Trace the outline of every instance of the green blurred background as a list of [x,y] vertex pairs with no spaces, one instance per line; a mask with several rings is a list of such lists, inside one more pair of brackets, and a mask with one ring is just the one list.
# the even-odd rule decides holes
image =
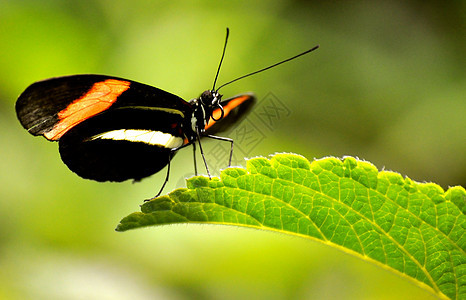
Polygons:
[[[252,146],[241,140],[236,144],[249,157],[277,152],[294,152],[310,157],[353,155],[372,162],[380,169],[395,170],[418,181],[433,181],[445,187],[466,184],[466,118],[465,1],[351,1],[346,2],[280,1],[217,2],[112,0],[84,1],[52,1],[0,0],[0,299],[382,299],[427,299],[432,296],[405,279],[327,246],[311,241],[268,232],[222,226],[176,225],[119,233],[113,231],[121,217],[137,210],[140,203],[157,192],[164,177],[164,171],[138,183],[98,183],[78,178],[61,162],[56,144],[29,135],[16,120],[14,105],[17,96],[32,82],[49,77],[81,73],[97,73],[118,76],[154,85],[189,100],[211,86],[221,52],[226,26],[231,28],[231,36],[219,82],[224,82],[320,44],[321,49],[298,60],[223,88],[224,97],[247,91],[255,91],[259,100],[278,99],[287,113],[279,117],[271,129],[261,125],[258,112],[251,114],[249,123],[257,126],[260,141]],[[184,177],[192,174],[192,150],[184,149],[173,160],[173,175],[165,191],[182,186]],[[214,152],[215,142],[204,142],[206,152]]]

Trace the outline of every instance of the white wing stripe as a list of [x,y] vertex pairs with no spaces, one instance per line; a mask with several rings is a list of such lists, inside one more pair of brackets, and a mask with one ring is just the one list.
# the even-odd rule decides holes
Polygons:
[[183,145],[183,139],[179,137],[176,137],[168,133],[164,133],[159,131],[142,130],[128,129],[121,129],[103,133],[92,137],[91,140],[102,139],[120,140],[124,140],[132,142],[140,142],[145,143],[150,145],[154,145],[161,146],[165,148],[175,148],[179,147]]

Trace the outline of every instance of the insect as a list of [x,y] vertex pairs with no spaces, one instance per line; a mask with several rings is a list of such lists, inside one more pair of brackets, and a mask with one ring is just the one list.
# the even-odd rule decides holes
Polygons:
[[195,158],[197,140],[209,178],[210,174],[202,149],[201,138],[209,138],[229,142],[231,146],[229,161],[230,166],[233,152],[233,139],[214,135],[230,128],[241,120],[249,112],[256,100],[253,94],[243,94],[224,100],[218,90],[226,85],[270,68],[315,50],[317,46],[300,54],[270,66],[237,78],[224,84],[217,88],[215,87],[225,53],[229,32],[228,28],[220,62],[217,71],[212,89],[204,91],[200,96],[188,102],[177,96],[152,86],[121,78],[103,75],[75,75],[48,79],[31,84],[20,96],[16,103],[17,117],[24,128],[33,135],[41,135],[51,141],[58,141],[61,158],[68,168],[83,178],[99,181],[112,181],[119,182],[132,179],[137,181],[158,172],[168,165],[165,181],[156,197],[160,195],[169,178],[171,160],[177,151],[189,145],[193,145],[195,175],[197,175],[197,166]]

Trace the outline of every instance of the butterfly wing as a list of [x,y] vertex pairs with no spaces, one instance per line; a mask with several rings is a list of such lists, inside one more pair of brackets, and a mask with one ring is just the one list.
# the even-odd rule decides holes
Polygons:
[[154,87],[121,78],[98,75],[76,75],[49,79],[32,84],[20,96],[16,105],[17,115],[24,128],[34,135],[42,135],[52,141],[59,141],[59,148],[62,160],[74,172],[82,177],[99,181],[123,181],[129,179],[140,179],[155,173],[168,164],[170,150],[184,144],[183,124],[186,115],[192,115],[192,106],[179,97]]

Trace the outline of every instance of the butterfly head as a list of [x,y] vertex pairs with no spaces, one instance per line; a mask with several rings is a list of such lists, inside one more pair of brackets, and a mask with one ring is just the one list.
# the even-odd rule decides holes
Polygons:
[[[202,133],[212,117],[213,121],[218,121],[223,118],[224,114],[223,108],[221,105],[221,101],[222,95],[215,91],[210,90],[206,90],[201,94],[199,98],[192,99],[190,102],[194,107],[193,122],[193,127],[197,127]],[[220,109],[220,117],[216,113],[214,117],[214,112]]]

